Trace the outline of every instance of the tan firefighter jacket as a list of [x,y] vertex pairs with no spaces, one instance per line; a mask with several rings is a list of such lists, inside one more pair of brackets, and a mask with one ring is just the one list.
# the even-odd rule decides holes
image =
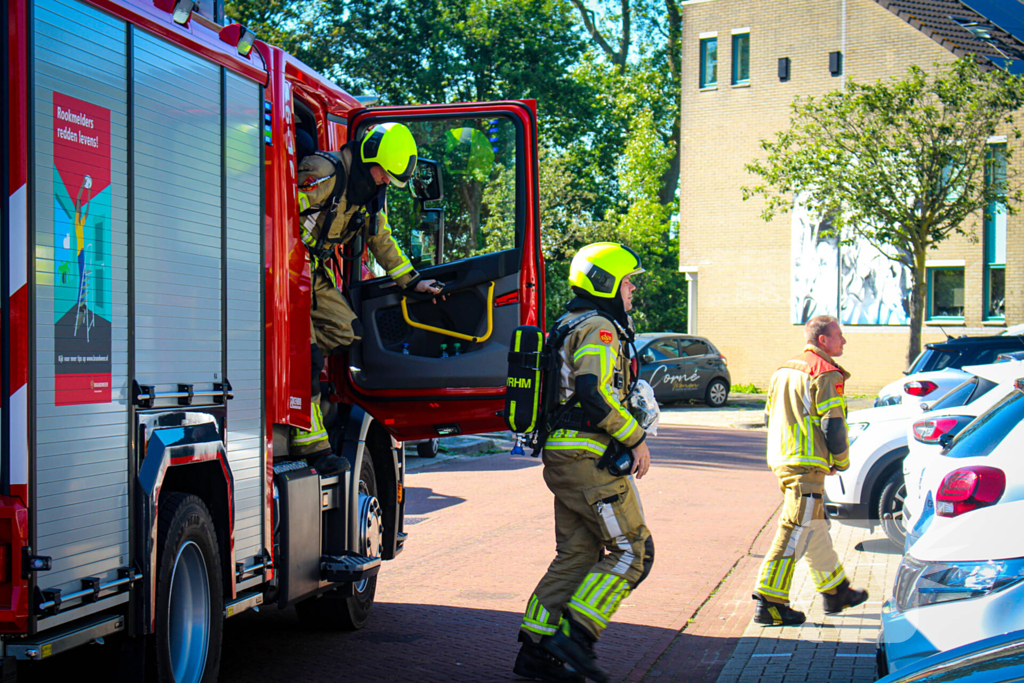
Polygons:
[[840,367],[821,349],[809,344],[800,355],[786,363],[774,373],[770,381],[766,411],[768,423],[768,465],[773,469],[781,466],[817,468],[828,472],[833,467],[841,472],[849,467],[848,448],[842,453],[835,455],[829,453],[821,422],[824,417],[846,419],[847,408],[844,393],[844,383],[851,375]]
[[[597,431],[565,429],[554,430],[545,445],[545,449],[555,451],[585,451],[595,457],[603,455],[613,437],[629,448],[633,448],[645,438],[645,431],[624,406],[632,381],[629,355],[626,343],[616,324],[600,315],[593,315],[568,335],[562,347],[561,402],[565,402],[575,390],[575,378],[580,375],[590,374],[597,377],[601,398],[607,409],[606,415],[596,424]],[[563,325],[591,311],[572,311],[564,320]]]
[[[302,240],[310,248],[315,247],[328,212],[325,205],[330,199],[335,188],[334,163],[320,155],[310,155],[300,161],[298,169],[299,199],[300,212],[323,206],[324,210],[302,217]],[[417,274],[408,258],[402,251],[394,238],[388,225],[385,211],[378,212],[378,227],[376,235],[367,235],[366,242],[371,252],[387,273],[403,289]],[[327,235],[327,239],[345,244],[356,236],[353,219],[365,207],[348,204],[346,190],[341,197],[335,217]],[[346,179],[352,162],[351,149],[346,147],[339,152],[330,154],[344,165]],[[367,218],[363,230],[368,232],[369,222]],[[312,254],[316,269],[318,254]],[[314,180],[328,178],[318,183],[309,186]]]

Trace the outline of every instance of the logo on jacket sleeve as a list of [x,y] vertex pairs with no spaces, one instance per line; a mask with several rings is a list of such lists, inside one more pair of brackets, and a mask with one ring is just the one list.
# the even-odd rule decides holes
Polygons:
[[613,337],[613,333],[609,330],[601,329],[599,332],[599,336],[601,341],[606,344],[611,344]]
[[844,383],[836,383],[835,386],[836,393],[840,396],[844,396]]

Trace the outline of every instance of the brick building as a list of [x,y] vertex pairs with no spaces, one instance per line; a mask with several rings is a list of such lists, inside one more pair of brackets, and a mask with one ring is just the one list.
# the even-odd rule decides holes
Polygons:
[[[909,335],[905,305],[909,281],[903,269],[865,244],[844,247],[817,234],[821,223],[798,208],[767,223],[760,218],[762,200],[743,201],[740,188],[757,180],[743,169],[745,163],[765,155],[757,143],[788,127],[791,101],[798,95],[818,95],[843,86],[848,79],[863,83],[904,75],[913,63],[927,70],[969,52],[1004,61],[1022,43],[970,7],[993,0],[692,0],[683,3],[680,218],[680,268],[690,280],[690,332],[711,338],[728,358],[733,381],[765,387],[772,372],[803,344],[802,322],[814,314],[829,313],[842,318],[848,344],[842,363],[854,374],[848,386],[853,393],[871,393],[903,372]],[[995,334],[1024,321],[1024,215],[1007,216],[996,207],[968,224],[976,239],[954,236],[929,255],[927,265],[929,289],[922,342],[943,340],[944,334]],[[1024,163],[1024,151],[1012,137],[996,136],[988,141],[996,154],[1003,145],[1014,145],[1014,166]],[[1016,26],[1024,26],[1024,4],[1009,2],[1003,6],[1016,6]]]

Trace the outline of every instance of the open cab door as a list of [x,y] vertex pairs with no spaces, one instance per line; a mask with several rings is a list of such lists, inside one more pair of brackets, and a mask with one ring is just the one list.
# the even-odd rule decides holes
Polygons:
[[417,300],[399,288],[370,257],[364,267],[348,269],[347,290],[363,328],[363,339],[353,347],[347,368],[335,366],[332,378],[344,399],[358,404],[381,421],[400,441],[505,429],[502,417],[509,340],[514,329],[521,324],[544,325],[543,263],[539,238],[536,106],[534,100],[486,103],[361,109],[348,115],[348,139],[357,139],[376,123],[396,121],[408,126],[416,139],[420,160],[416,175],[407,188],[389,187],[387,199],[388,222],[395,240],[424,278],[445,282],[444,298]]

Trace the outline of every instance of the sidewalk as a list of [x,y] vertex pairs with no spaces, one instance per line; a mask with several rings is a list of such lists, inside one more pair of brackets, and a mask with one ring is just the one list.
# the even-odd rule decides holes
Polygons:
[[[665,681],[715,681],[723,683],[868,683],[875,680],[875,648],[879,629],[881,605],[889,597],[901,555],[878,528],[875,532],[833,523],[832,539],[852,585],[869,590],[870,598],[865,604],[833,616],[825,615],[804,561],[795,568],[792,588],[793,606],[807,614],[808,622],[798,627],[764,627],[752,623],[753,603],[751,595],[764,554],[770,546],[776,529],[774,516],[759,535],[753,546],[678,635],[672,644],[640,680],[649,683]],[[731,654],[708,648],[694,650],[693,641],[712,642],[718,640],[735,644]]]
[[[764,429],[764,411],[766,396],[762,394],[730,394],[727,404],[721,408],[711,408],[700,402],[675,404],[667,406],[663,405],[659,424],[706,427],[713,428]],[[874,398],[853,398],[848,400],[848,410],[852,411],[872,407]]]

